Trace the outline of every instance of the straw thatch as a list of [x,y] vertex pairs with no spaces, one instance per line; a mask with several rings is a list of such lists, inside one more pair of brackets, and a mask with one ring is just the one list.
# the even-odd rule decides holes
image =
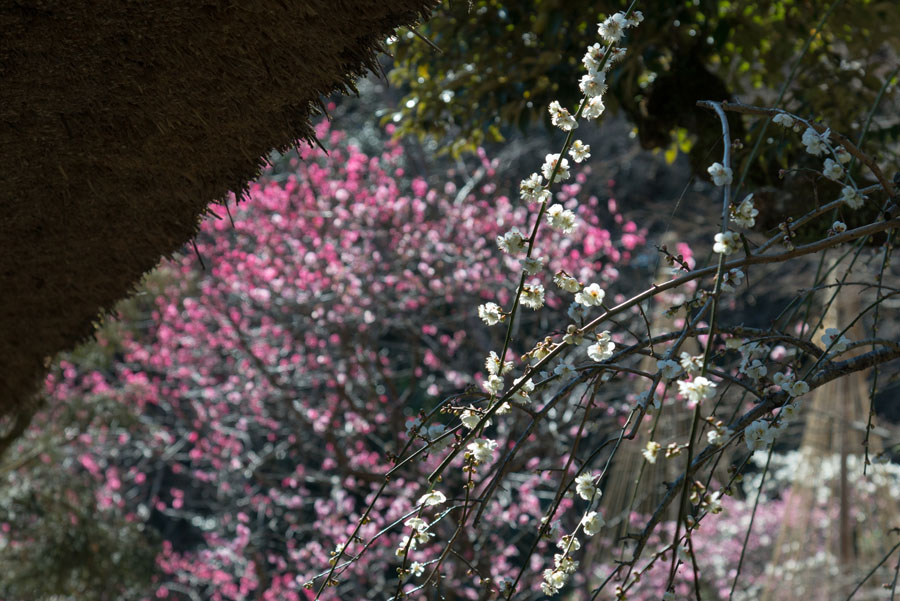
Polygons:
[[352,90],[352,80],[374,66],[380,43],[399,25],[410,24],[425,16],[436,0],[301,0],[256,0],[247,4],[225,0],[155,0],[151,2],[22,0],[0,4],[0,148],[2,152],[3,214],[0,231],[0,418],[25,406],[45,370],[48,358],[90,336],[97,316],[127,294],[143,274],[191,239],[209,202],[239,190],[257,174],[263,158],[273,147],[282,149],[313,137],[308,116],[321,94]]

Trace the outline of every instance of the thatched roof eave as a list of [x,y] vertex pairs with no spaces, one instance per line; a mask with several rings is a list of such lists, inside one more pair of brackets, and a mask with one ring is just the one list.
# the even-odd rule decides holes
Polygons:
[[257,0],[249,4],[224,0],[157,0],[153,2],[24,0],[0,5],[0,138],[4,214],[0,229],[0,415],[14,415],[29,403],[52,356],[89,337],[98,315],[111,309],[160,259],[180,249],[196,232],[199,220],[211,201],[223,198],[255,176],[269,151],[314,138],[309,121],[311,106],[323,95],[350,89],[355,78],[374,66],[380,43],[397,27],[419,21],[437,1]]

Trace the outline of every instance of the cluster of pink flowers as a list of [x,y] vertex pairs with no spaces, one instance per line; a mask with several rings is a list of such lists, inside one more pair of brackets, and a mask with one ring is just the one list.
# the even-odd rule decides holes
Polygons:
[[[489,294],[503,302],[513,293],[509,275],[521,266],[492,243],[510,227],[528,228],[528,213],[501,194],[493,163],[482,153],[483,165],[493,177],[458,204],[453,182],[434,190],[424,179],[408,176],[402,145],[387,142],[381,155],[366,155],[324,121],[317,130],[330,153],[308,148],[254,185],[247,201],[205,222],[196,247],[208,270],[190,253],[167,267],[172,279],[154,300],[151,319],[119,333],[123,356],[101,371],[88,372],[64,361],[47,382],[47,392],[58,402],[86,395],[112,399],[141,422],[141,427],[115,422],[90,431],[68,450],[76,459],[66,465],[97,478],[98,504],[123,512],[136,522],[180,524],[194,534],[187,543],[182,532],[163,542],[157,597],[166,598],[185,587],[214,599],[304,599],[304,584],[325,568],[332,549],[342,541],[390,466],[389,458],[409,440],[409,420],[450,392],[462,392],[479,378],[483,341],[475,306]],[[611,282],[646,235],[614,210],[616,201],[585,194],[585,170],[556,197],[576,210],[582,227],[566,235],[547,234],[546,267],[588,280],[601,276]],[[508,539],[510,526],[540,520],[541,508],[532,492],[545,479],[539,474],[521,480],[517,493],[498,502],[485,518],[497,526],[488,547],[470,544],[465,551],[494,578],[509,575],[521,550]],[[422,490],[413,481],[435,465],[431,456],[391,481],[390,493],[380,498],[359,536],[366,541],[388,526],[406,520]],[[380,536],[343,581],[373,591],[386,590],[394,580],[400,528]],[[565,311],[561,298],[549,290],[546,305]],[[601,223],[599,206],[612,210],[616,223]],[[434,545],[425,534],[410,560]],[[457,565],[445,573],[463,575],[467,568]],[[339,585],[334,598],[345,598]],[[616,236],[606,226],[620,227]]]

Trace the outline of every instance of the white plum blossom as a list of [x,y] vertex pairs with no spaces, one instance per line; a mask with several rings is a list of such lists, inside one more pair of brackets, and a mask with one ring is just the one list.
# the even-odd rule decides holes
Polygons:
[[604,518],[596,511],[590,511],[583,516],[580,524],[585,535],[591,537],[598,533],[602,529],[605,524]]
[[743,281],[745,276],[743,271],[738,268],[733,268],[723,274],[721,285],[721,289],[726,292],[733,292],[740,286]]
[[[460,416],[460,420],[465,427],[471,430],[475,429],[481,420],[482,415],[471,405],[468,409],[464,410]],[[490,426],[492,422],[489,419],[484,422],[484,427]]]
[[594,361],[601,362],[606,360],[613,356],[615,348],[615,344],[611,339],[609,331],[605,331],[598,335],[597,336],[597,341],[587,348],[587,353],[590,359]]
[[686,352],[682,351],[680,355],[680,364],[685,371],[689,374],[699,373],[702,367],[703,356],[693,356]]
[[575,302],[579,303],[587,307],[596,306],[600,306],[605,298],[605,291],[596,283],[592,283],[579,292],[575,296]]
[[[568,534],[561,537],[556,546],[560,549],[570,552],[579,550],[581,548],[581,544],[578,538],[573,535],[568,535]],[[559,566],[559,561],[557,561],[555,565]]]
[[542,173],[545,179],[549,180],[553,172],[554,167],[559,163],[557,174],[559,180],[564,180],[568,179],[570,175],[569,168],[569,164],[566,158],[561,158],[558,153],[554,154],[550,154],[546,155],[544,164],[542,167]]
[[758,380],[767,374],[767,368],[759,359],[755,359],[748,364],[742,365],[741,370],[747,377],[753,380]]
[[429,525],[427,521],[417,516],[413,516],[404,522],[404,525],[412,530],[417,531],[425,531],[428,529]]
[[783,390],[793,382],[793,375],[788,374],[783,372],[778,372],[773,375],[772,380],[775,385],[781,387]]
[[578,127],[578,123],[566,108],[562,107],[558,101],[554,101],[550,103],[548,110],[551,116],[551,121],[553,125],[564,131],[570,131]]
[[630,25],[623,12],[619,12],[609,17],[598,25],[598,32],[605,42],[614,44],[618,43],[624,34],[624,30]]
[[563,338],[564,343],[577,346],[584,342],[584,335],[583,331],[573,324],[569,324],[567,327],[567,331]]
[[590,157],[590,145],[585,144],[580,140],[575,140],[572,144],[569,150],[569,154],[576,163],[580,163]]
[[809,127],[804,131],[801,141],[805,145],[807,153],[817,156],[821,155],[827,151],[826,143],[830,134],[830,130],[826,130],[822,135],[818,134],[813,128]]
[[636,27],[643,22],[644,18],[643,13],[639,10],[634,10],[627,18],[627,27]]
[[[511,397],[511,401],[522,403],[530,403],[531,401],[530,393],[534,391],[535,385],[529,377],[523,384]],[[519,380],[518,378],[514,383],[518,384]]]
[[490,375],[487,380],[482,383],[484,390],[490,394],[494,395],[498,393],[503,389],[504,383],[503,378],[497,375]]
[[598,488],[594,483],[596,476],[595,474],[588,472],[583,472],[577,476],[575,480],[576,488],[576,492],[579,497],[587,501],[590,501],[601,494]]
[[541,257],[527,257],[519,261],[522,266],[524,273],[529,276],[533,276],[540,272],[544,265],[545,259]]
[[835,234],[839,234],[844,232],[847,230],[847,226],[844,222],[840,221],[836,221],[832,224],[831,229]]
[[521,199],[527,202],[544,202],[549,199],[551,195],[549,191],[543,188],[543,180],[540,174],[536,173],[532,173],[529,177],[521,181],[520,186],[520,195]]
[[581,286],[578,280],[568,274],[564,271],[559,271],[554,276],[554,283],[560,288],[571,293],[575,293],[580,290]]
[[602,96],[594,96],[587,101],[587,103],[582,110],[582,116],[586,119],[590,120],[599,118],[605,109],[605,105],[602,100]]
[[477,462],[482,463],[489,461],[493,457],[493,453],[499,444],[496,441],[485,438],[480,438],[473,441],[467,445],[468,452]]
[[604,50],[602,46],[598,43],[594,43],[593,45],[587,47],[586,52],[583,57],[582,62],[585,68],[589,71],[596,71],[600,70],[600,62],[601,62]]
[[544,594],[550,596],[554,595],[560,591],[566,583],[568,579],[568,575],[564,571],[547,569],[543,573],[543,581],[541,584],[541,589]]
[[839,163],[844,164],[849,163],[852,159],[852,155],[848,152],[844,146],[840,146],[835,150],[835,154],[838,159]]
[[779,419],[784,422],[791,421],[797,417],[801,402],[799,399],[794,399],[792,402],[784,405],[779,413]]
[[500,307],[495,303],[490,302],[482,304],[478,308],[478,314],[480,319],[488,326],[495,325],[503,321],[504,316]]
[[688,399],[692,403],[699,403],[715,395],[716,384],[703,376],[699,376],[690,381],[679,381],[678,384],[680,394]]
[[841,330],[834,328],[828,328],[825,333],[821,338],[821,340],[829,350],[830,353],[841,353],[851,344],[850,340],[841,334]]
[[670,360],[657,360],[657,367],[663,378],[667,380],[673,379],[681,373],[682,367],[676,361]]
[[707,440],[709,444],[716,446],[721,446],[732,435],[732,431],[727,428],[715,428],[707,432]]
[[562,363],[556,366],[553,373],[559,376],[564,379],[574,375],[577,373],[573,366],[568,363]]
[[576,217],[572,211],[564,208],[563,205],[557,203],[548,208],[546,214],[547,221],[552,228],[567,234],[574,230]]
[[794,122],[793,118],[789,114],[785,113],[778,113],[773,119],[773,123],[780,125],[785,128],[790,128],[793,126]]
[[823,175],[829,179],[836,181],[839,181],[843,176],[844,170],[840,163],[836,162],[830,158],[826,158],[824,162]]
[[518,228],[514,227],[501,236],[498,236],[496,241],[499,249],[504,252],[510,254],[517,254],[526,250],[526,237],[520,232]]
[[740,249],[741,242],[738,233],[728,231],[723,233],[717,233],[714,238],[715,242],[713,247],[713,251],[720,254],[729,255]]
[[491,375],[503,375],[511,371],[514,366],[512,362],[508,361],[502,363],[502,371],[501,368],[501,361],[498,354],[494,351],[491,351],[485,362],[485,370]]
[[732,217],[736,225],[745,228],[752,228],[755,224],[755,218],[760,212],[755,208],[753,202],[753,193],[747,195],[739,205],[732,210]]
[[655,464],[658,454],[662,446],[658,442],[652,441],[648,441],[645,446],[645,447],[641,452],[644,458],[647,462],[651,464]]
[[606,81],[606,74],[604,71],[592,70],[582,76],[579,82],[579,89],[586,98],[590,99],[595,97],[599,97],[604,94],[607,88]]
[[543,306],[545,293],[544,288],[541,284],[523,285],[520,301],[523,305],[534,310],[540,309]]
[[804,381],[800,380],[795,382],[790,383],[787,387],[781,386],[791,397],[798,397],[803,395],[809,392],[810,388],[808,384]]
[[747,446],[750,451],[762,450],[767,448],[774,441],[775,431],[771,429],[766,421],[761,419],[753,422],[745,429],[744,435]]
[[842,190],[841,200],[852,209],[858,209],[863,206],[865,199],[857,190],[850,186],[845,186]]
[[725,186],[732,183],[733,175],[732,169],[724,166],[720,162],[715,162],[708,167],[707,171],[712,178],[716,186]]
[[423,575],[425,570],[425,565],[417,561],[415,561],[410,564],[409,571],[410,569],[410,575],[414,577],[419,577]]
[[446,496],[440,491],[433,490],[421,496],[417,502],[417,505],[433,506],[442,504],[446,502]]

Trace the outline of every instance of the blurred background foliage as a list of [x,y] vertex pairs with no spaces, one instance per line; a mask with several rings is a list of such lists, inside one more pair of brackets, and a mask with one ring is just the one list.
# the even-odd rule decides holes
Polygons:
[[[681,152],[688,154],[694,172],[704,176],[713,148],[722,136],[717,118],[695,106],[697,100],[737,99],[750,104],[776,105],[801,115],[814,116],[855,138],[886,87],[895,84],[900,30],[900,3],[893,0],[643,0],[637,4],[646,21],[629,36],[627,54],[609,78],[610,90],[605,99],[608,108],[625,114],[644,148],[664,150],[669,163]],[[515,129],[524,131],[535,122],[550,123],[546,108],[553,99],[573,108],[579,100],[578,82],[584,48],[597,40],[596,23],[629,3],[613,0],[585,3],[560,0],[475,0],[444,2],[418,31],[440,48],[439,52],[409,32],[388,42],[395,59],[388,78],[406,93],[397,111],[383,117],[397,123],[399,135],[414,134],[457,156],[487,142],[504,140]],[[754,170],[757,184],[771,184],[778,171],[774,165],[787,166],[800,142],[784,140],[758,158],[766,169]],[[891,143],[898,139],[900,123],[896,118],[875,121],[867,131],[869,144],[896,159]],[[755,124],[749,129],[733,115],[732,135],[752,144],[759,137],[780,135],[771,128],[763,134]]]

